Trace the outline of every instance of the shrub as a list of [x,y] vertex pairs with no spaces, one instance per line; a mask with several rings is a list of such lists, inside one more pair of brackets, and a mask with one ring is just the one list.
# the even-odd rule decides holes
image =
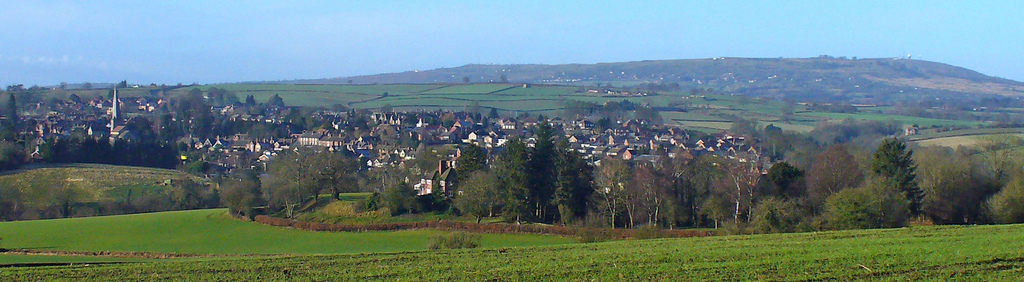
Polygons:
[[579,237],[579,242],[584,243],[592,243],[608,241],[614,239],[615,235],[608,229],[604,228],[581,228],[576,231]]
[[452,249],[475,248],[479,246],[480,235],[463,232],[454,232],[446,234],[441,234],[431,237],[429,242],[427,248],[431,250],[448,249]]
[[772,233],[793,232],[800,223],[800,212],[794,202],[772,197],[761,200],[753,210],[751,217],[754,231],[760,233]]
[[999,192],[992,196],[987,202],[988,208],[994,220],[999,223],[1020,223],[1024,222],[1024,184],[1019,179],[1011,182]]
[[649,225],[636,229],[634,229],[633,236],[634,239],[651,239],[664,238],[669,236],[665,232],[656,226]]
[[909,218],[908,204],[905,198],[896,191],[894,187],[888,187],[882,180],[873,180],[862,187],[845,189],[827,199],[826,217],[829,226],[834,229],[892,228],[905,226]]

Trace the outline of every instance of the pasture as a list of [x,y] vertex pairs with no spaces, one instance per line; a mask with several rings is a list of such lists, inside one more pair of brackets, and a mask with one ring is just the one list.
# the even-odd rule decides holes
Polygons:
[[482,249],[375,254],[213,259],[201,261],[175,261],[88,266],[13,268],[0,272],[0,280],[66,279],[71,280],[217,280],[221,281],[286,280],[427,280],[442,281],[521,280],[538,281],[591,280],[639,281],[644,280],[680,281],[705,280],[781,280],[792,281],[815,280],[971,280],[975,281],[1018,280],[1024,275],[1024,225],[1003,225],[999,226],[922,226],[894,229],[645,240],[631,240],[599,243],[500,249],[486,247]]
[[862,113],[837,113],[815,112],[800,113],[805,116],[825,118],[829,120],[840,121],[845,119],[862,120],[870,120],[885,121],[894,120],[906,125],[911,125],[915,124],[922,127],[941,126],[977,126],[983,124],[982,122],[966,121],[939,119],[908,116],[882,114]]

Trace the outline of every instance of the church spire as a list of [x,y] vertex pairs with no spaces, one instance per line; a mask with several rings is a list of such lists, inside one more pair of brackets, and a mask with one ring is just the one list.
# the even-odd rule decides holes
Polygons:
[[114,86],[113,91],[112,106],[112,110],[110,123],[109,127],[112,129],[116,126],[120,115],[119,98],[118,100],[117,90],[117,86]]

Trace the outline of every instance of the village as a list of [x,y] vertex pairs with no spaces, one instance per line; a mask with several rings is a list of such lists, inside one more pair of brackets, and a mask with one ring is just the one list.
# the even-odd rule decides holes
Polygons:
[[[524,114],[502,117],[495,108],[488,113],[444,110],[406,112],[390,111],[307,109],[274,105],[235,102],[221,105],[211,102],[210,93],[202,93],[207,109],[197,109],[212,115],[207,123],[216,128],[202,136],[191,130],[169,131],[174,124],[195,123],[197,114],[174,110],[185,102],[168,98],[118,97],[115,90],[112,99],[94,99],[83,101],[74,96],[66,101],[41,102],[22,109],[23,135],[35,148],[31,158],[42,158],[40,148],[53,141],[74,136],[114,142],[143,142],[155,139],[174,144],[181,159],[180,168],[201,162],[203,168],[189,172],[204,175],[227,174],[238,168],[263,170],[280,152],[302,148],[339,152],[359,159],[367,171],[389,167],[409,167],[430,148],[449,148],[448,153],[428,168],[416,168],[422,179],[408,179],[421,196],[436,189],[449,190],[443,183],[447,170],[458,166],[459,147],[471,144],[485,149],[491,162],[511,138],[518,138],[532,148],[536,143],[536,128],[546,121],[565,144],[592,165],[599,165],[602,160],[613,158],[636,162],[656,162],[663,157],[691,159],[707,154],[754,163],[753,168],[764,173],[772,163],[771,158],[761,153],[756,139],[724,132],[710,134],[623,115],[611,120],[597,114],[587,117],[579,115],[573,119]],[[237,124],[233,128],[218,124]]]

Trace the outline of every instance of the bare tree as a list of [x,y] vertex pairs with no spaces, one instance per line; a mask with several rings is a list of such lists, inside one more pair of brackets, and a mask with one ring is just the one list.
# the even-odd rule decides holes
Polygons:
[[602,161],[597,170],[595,181],[597,185],[597,190],[594,196],[601,206],[603,211],[609,218],[611,226],[614,228],[616,223],[616,215],[622,210],[623,195],[625,191],[630,175],[628,166],[624,161],[619,159],[609,158]]

